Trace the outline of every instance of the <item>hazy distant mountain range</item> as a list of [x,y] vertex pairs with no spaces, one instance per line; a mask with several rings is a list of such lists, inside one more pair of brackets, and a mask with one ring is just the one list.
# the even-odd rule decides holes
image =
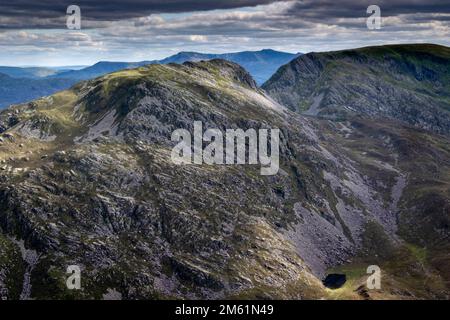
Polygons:
[[[28,78],[22,77],[18,78],[12,77],[6,74],[0,73],[0,108],[6,107],[12,104],[29,101],[39,97],[45,96],[68,88],[75,83],[73,79],[57,78],[53,79],[47,78]],[[17,74],[22,73],[18,70],[14,72]],[[25,69],[23,73],[27,72]]]
[[0,66],[0,73],[4,74],[11,77],[18,78],[40,78],[45,77],[56,74],[57,70],[51,68],[39,67],[14,67]]
[[36,79],[43,78],[56,75],[60,73],[69,71],[78,70],[88,67],[86,66],[72,66],[50,67],[20,67],[0,66],[0,73],[15,78],[27,78]]
[[251,51],[221,54],[206,54],[194,52],[182,52],[161,60],[157,60],[136,62],[116,62],[102,61],[90,66],[80,69],[80,67],[74,66],[52,68],[36,67],[0,67],[0,73],[3,74],[0,86],[0,108],[4,108],[11,104],[25,102],[43,96],[49,95],[61,90],[66,89],[79,81],[92,79],[103,75],[109,73],[121,70],[134,68],[150,64],[182,63],[188,61],[196,61],[216,59],[218,58],[227,60],[241,65],[252,75],[256,82],[260,85],[270,78],[276,71],[281,66],[289,62],[300,54],[293,54],[266,49],[264,50],[251,52]]
[[166,64],[167,63],[183,63],[187,61],[196,61],[216,59],[222,59],[237,63],[246,69],[252,76],[259,86],[261,85],[266,81],[282,66],[301,54],[293,54],[268,49],[255,52],[244,52],[220,54],[201,54],[193,52],[183,52],[160,61],[160,63]]

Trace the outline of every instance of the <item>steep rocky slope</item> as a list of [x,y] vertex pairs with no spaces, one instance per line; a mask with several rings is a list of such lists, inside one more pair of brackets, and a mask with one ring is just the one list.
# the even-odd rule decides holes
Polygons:
[[450,48],[436,45],[416,44],[418,45],[393,45],[323,53],[311,53],[297,58],[280,69],[263,87],[274,98],[291,109],[309,115],[333,119],[343,119],[356,115],[364,115],[372,117],[385,117],[398,120],[417,127],[448,135],[450,131]]
[[[76,85],[71,89],[31,103],[12,107],[0,113],[0,228],[0,295],[5,298],[107,298],[112,296],[125,298],[340,298],[322,286],[321,280],[328,269],[343,265],[349,268],[377,263],[385,270],[388,281],[382,292],[372,293],[350,290],[349,298],[385,297],[416,298],[448,296],[448,265],[450,145],[447,138],[394,123],[363,121],[332,122],[303,117],[276,103],[257,87],[250,75],[238,65],[221,60],[206,62],[148,66],[122,71]],[[175,165],[171,162],[171,132],[182,127],[191,131],[195,120],[202,121],[205,128],[280,128],[281,171],[276,176],[260,176],[259,166]],[[78,264],[82,270],[82,291],[71,291],[66,288],[66,267]],[[363,281],[365,275],[354,272],[353,285]],[[428,256],[416,254],[425,250]]]

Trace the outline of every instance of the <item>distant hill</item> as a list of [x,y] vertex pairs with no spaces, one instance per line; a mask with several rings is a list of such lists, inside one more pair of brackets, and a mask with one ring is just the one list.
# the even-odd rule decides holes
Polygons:
[[[18,103],[25,102],[29,100],[52,94],[60,90],[67,89],[79,81],[93,79],[107,74],[125,69],[131,69],[142,66],[152,64],[157,64],[182,63],[190,61],[195,62],[203,60],[224,59],[239,64],[247,70],[253,77],[259,86],[263,83],[281,66],[289,62],[299,55],[266,49],[264,50],[251,52],[251,51],[221,54],[206,54],[194,52],[182,52],[161,60],[134,62],[119,62],[101,61],[91,66],[80,69],[76,67],[41,68],[37,67],[29,67],[25,68],[15,67],[0,67],[0,73],[1,73],[17,80],[9,79],[5,82],[0,83],[0,92],[5,94],[0,96],[0,108],[3,108],[12,103]],[[22,83],[22,82],[25,84],[26,92]],[[37,81],[27,81],[32,79]]]
[[15,104],[32,100],[42,96],[45,96],[58,91],[63,90],[73,85],[74,81],[70,79],[50,79],[46,78],[40,79],[18,78],[14,78],[0,72],[0,108],[6,107],[12,104]]
[[195,52],[181,52],[161,60],[136,62],[132,63],[124,62],[106,62],[108,61],[99,62],[92,66],[79,70],[74,70],[57,74],[51,77],[56,78],[64,78],[82,80],[90,79],[101,76],[105,74],[125,69],[129,69],[150,64],[161,64],[176,63],[180,64],[188,61],[195,62],[203,60],[222,59],[237,63],[243,67],[252,75],[256,82],[260,85],[270,78],[271,75],[276,72],[279,67],[289,62],[300,54],[293,54],[266,49],[259,51],[249,51],[233,53],[219,54],[207,54]]
[[260,86],[262,84],[266,81],[276,72],[278,68],[300,55],[301,54],[293,54],[266,49],[259,51],[249,51],[233,53],[219,54],[203,54],[195,52],[182,52],[168,58],[158,61],[163,64],[170,63],[183,63],[187,61],[194,61],[217,59],[222,59],[237,63],[246,69]]

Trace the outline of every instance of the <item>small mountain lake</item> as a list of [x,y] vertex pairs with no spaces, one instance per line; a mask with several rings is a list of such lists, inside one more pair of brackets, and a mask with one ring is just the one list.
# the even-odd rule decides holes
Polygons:
[[346,276],[345,274],[330,274],[322,281],[324,285],[324,286],[330,289],[338,289],[342,287],[346,282],[347,281]]

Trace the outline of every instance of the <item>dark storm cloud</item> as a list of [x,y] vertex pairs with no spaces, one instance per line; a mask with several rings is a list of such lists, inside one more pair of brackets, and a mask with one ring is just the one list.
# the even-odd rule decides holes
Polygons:
[[67,7],[73,4],[78,5],[81,9],[83,18],[92,21],[92,26],[101,26],[101,24],[95,22],[114,21],[125,19],[135,18],[157,13],[178,13],[198,11],[204,11],[220,9],[230,9],[269,4],[279,0],[110,0],[106,1],[76,0],[20,0],[16,1],[0,1],[0,28],[29,28],[33,27],[40,28],[60,28],[65,16]]
[[[65,27],[65,13],[68,5],[75,4],[81,7],[84,28],[107,27],[107,22],[147,16],[151,14],[170,13],[179,13],[220,9],[235,9],[250,6],[264,5],[281,1],[279,0],[130,0],[126,1],[122,0],[94,1],[90,0],[18,0],[16,1],[0,1],[0,29],[17,29],[34,28],[41,29]],[[340,25],[350,26],[355,22],[342,20],[360,18],[366,15],[366,10],[369,5],[375,4],[381,6],[383,17],[392,17],[403,15],[450,14],[450,0],[314,0],[299,0],[286,13],[286,19],[293,18],[301,19],[306,22],[332,24],[339,22]],[[428,16],[437,21],[447,21],[448,17]]]
[[437,14],[450,13],[450,0],[357,0],[341,0],[337,1],[329,0],[299,0],[289,11],[290,14],[316,21],[319,20],[325,23],[334,19],[349,18],[358,18],[365,14],[367,8],[371,5],[378,5],[382,11],[382,15],[386,17],[395,16],[406,14],[433,13]]

